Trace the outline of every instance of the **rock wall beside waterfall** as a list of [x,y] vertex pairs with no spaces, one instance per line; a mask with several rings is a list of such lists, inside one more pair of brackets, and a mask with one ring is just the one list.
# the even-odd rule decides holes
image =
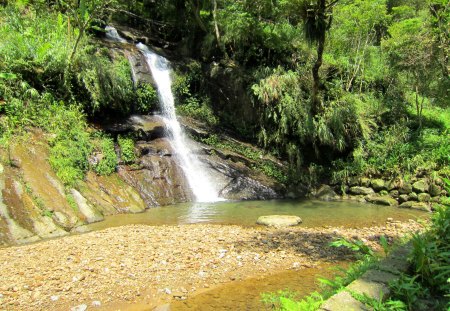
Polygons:
[[[129,117],[126,121],[105,126],[105,130],[114,135],[133,132],[137,138],[136,149],[139,157],[135,165],[119,165],[116,173],[109,176],[99,176],[89,171],[84,180],[75,187],[67,190],[48,164],[49,148],[46,135],[39,130],[32,130],[28,141],[20,141],[10,147],[9,156],[4,149],[0,151],[2,160],[10,158],[9,162],[0,163],[0,245],[24,243],[65,235],[73,231],[83,231],[83,225],[102,220],[105,216],[123,213],[135,213],[142,212],[151,207],[190,201],[192,194],[174,158],[174,154],[164,135],[163,124],[160,118],[156,116]],[[220,186],[223,197],[231,199],[266,199],[282,197],[282,187],[272,180],[246,166],[247,160],[201,144],[195,142],[197,155],[211,170],[215,180]]]

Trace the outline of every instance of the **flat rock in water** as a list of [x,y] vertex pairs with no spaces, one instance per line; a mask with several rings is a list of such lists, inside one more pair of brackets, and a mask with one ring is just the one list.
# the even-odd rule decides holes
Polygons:
[[257,221],[257,224],[268,226],[279,227],[283,227],[294,226],[299,224],[303,222],[301,218],[297,216],[287,215],[268,215],[266,216],[260,216]]

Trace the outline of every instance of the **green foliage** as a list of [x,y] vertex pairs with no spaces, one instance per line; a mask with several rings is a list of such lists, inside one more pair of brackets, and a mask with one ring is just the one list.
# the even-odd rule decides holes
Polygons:
[[276,293],[265,293],[261,295],[263,303],[271,307],[272,310],[289,311],[313,311],[318,310],[323,302],[323,297],[319,293],[315,292],[309,295],[303,299],[299,300],[298,299],[296,294],[288,291],[279,291]]
[[351,292],[352,297],[363,303],[364,305],[370,308],[370,310],[377,311],[406,311],[406,305],[401,301],[388,299],[387,301],[383,301],[383,293],[380,293],[380,299],[375,299],[370,297],[366,294],[360,294],[355,292]]
[[330,243],[330,246],[335,247],[344,247],[349,249],[364,256],[370,255],[368,256],[373,256],[374,254],[372,249],[359,240],[348,240],[344,238],[340,238]]
[[135,144],[132,138],[128,137],[124,137],[120,135],[118,137],[118,144],[120,148],[120,156],[122,161],[126,164],[132,164],[136,160],[135,145]]
[[113,139],[106,136],[103,136],[96,141],[96,145],[98,161],[94,166],[95,172],[100,175],[109,175],[116,171],[116,168],[118,164],[118,161],[116,153]]
[[177,113],[181,115],[191,117],[195,119],[200,120],[211,126],[215,126],[218,124],[218,120],[211,108],[209,104],[205,103],[205,101],[200,101],[195,98],[189,97],[185,104],[177,106]]
[[[76,85],[80,92],[76,96],[78,100],[85,103],[85,109],[92,113],[102,110],[110,110],[125,114],[132,112],[134,101],[136,97],[133,86],[130,67],[127,59],[122,56],[117,58],[112,61],[105,55],[101,53],[85,53],[80,55],[74,67],[77,71],[76,78]],[[141,108],[142,98],[141,99],[142,91],[138,92],[138,107]],[[89,96],[88,98],[83,98],[80,94],[85,94]]]
[[152,85],[145,83],[139,83],[136,90],[136,111],[144,114],[156,108],[158,101],[158,96],[156,91],[153,87]]
[[85,173],[89,168],[88,157],[92,151],[92,147],[89,135],[86,131],[87,126],[83,115],[76,106],[66,106],[60,102],[54,103],[40,110],[34,123],[36,125],[51,133],[55,133],[53,137],[50,141],[50,156],[49,160],[52,167],[63,183],[71,187],[75,185],[77,181],[83,179]]

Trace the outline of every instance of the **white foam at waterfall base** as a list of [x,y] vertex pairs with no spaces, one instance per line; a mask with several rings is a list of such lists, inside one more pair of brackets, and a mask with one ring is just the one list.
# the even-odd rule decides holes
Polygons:
[[192,153],[187,140],[176,117],[173,94],[171,88],[172,83],[170,75],[170,64],[165,58],[152,52],[149,48],[140,42],[137,46],[142,52],[151,71],[156,84],[163,118],[164,118],[170,137],[170,144],[178,156],[179,162],[197,202],[212,202],[224,200],[218,196],[218,191],[208,175],[207,170],[198,159],[196,155]]

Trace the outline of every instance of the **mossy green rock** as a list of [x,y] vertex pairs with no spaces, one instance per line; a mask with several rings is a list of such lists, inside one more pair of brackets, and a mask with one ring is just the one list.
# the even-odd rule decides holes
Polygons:
[[366,195],[373,194],[374,192],[374,190],[370,188],[365,187],[353,186],[355,187],[351,187],[349,191],[351,194],[358,195]]
[[417,193],[421,193],[428,192],[429,188],[428,182],[426,180],[422,179],[417,181],[411,186],[413,187],[413,191]]
[[431,196],[427,193],[422,193],[418,194],[418,201],[421,202],[430,202],[431,198]]
[[408,200],[411,201],[418,201],[418,195],[414,192],[410,193],[408,196]]
[[371,182],[371,187],[376,191],[386,190],[386,186],[384,180],[380,179],[373,179]]
[[406,183],[402,185],[399,189],[399,193],[402,194],[408,194],[412,192],[412,185],[408,183]]
[[370,195],[366,197],[366,199],[367,201],[374,204],[390,206],[397,206],[398,204],[398,203],[395,199],[391,198],[393,197],[387,196]]
[[370,185],[370,180],[371,179],[367,178],[364,177],[360,179],[360,185],[364,187],[369,187]]
[[440,195],[442,190],[441,187],[435,184],[432,184],[429,189],[429,194],[434,197]]

